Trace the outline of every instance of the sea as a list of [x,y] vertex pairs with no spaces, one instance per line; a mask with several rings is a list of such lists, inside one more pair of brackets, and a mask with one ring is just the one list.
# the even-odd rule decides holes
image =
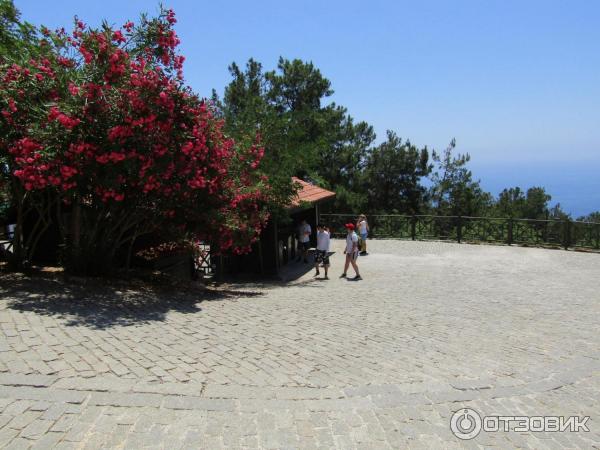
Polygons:
[[553,205],[560,203],[561,208],[575,219],[596,211],[600,211],[600,162],[584,163],[580,161],[572,162],[521,162],[517,164],[509,162],[476,162],[472,160],[469,165],[475,179],[480,179],[482,188],[496,196],[504,189],[517,186],[525,190],[530,187],[540,186],[545,188],[547,192],[552,198],[549,204]]

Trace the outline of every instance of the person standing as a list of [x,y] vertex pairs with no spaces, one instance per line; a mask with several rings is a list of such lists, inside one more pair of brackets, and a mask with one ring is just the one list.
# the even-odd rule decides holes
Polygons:
[[310,247],[310,236],[312,232],[311,226],[307,222],[305,219],[303,219],[298,229],[299,248],[301,252],[299,256],[298,261],[303,259],[304,263],[308,263],[308,251]]
[[328,269],[330,265],[329,257],[330,239],[330,234],[327,228],[320,224],[317,227],[317,244],[315,262],[315,268],[316,270],[315,277],[320,276],[319,265],[322,264],[324,269],[324,279],[328,280]]
[[358,237],[354,230],[355,230],[355,224],[349,223],[345,225],[346,231],[347,229],[346,246],[344,252],[346,256],[344,271],[340,278],[346,278],[349,265],[352,265],[356,275],[352,280],[361,280],[362,278],[360,275],[359,270],[357,265],[357,261],[359,253],[358,242]]
[[361,214],[358,219],[357,223],[357,227],[360,238],[360,255],[367,255],[367,246],[366,242],[368,237],[369,227],[366,216],[363,214]]

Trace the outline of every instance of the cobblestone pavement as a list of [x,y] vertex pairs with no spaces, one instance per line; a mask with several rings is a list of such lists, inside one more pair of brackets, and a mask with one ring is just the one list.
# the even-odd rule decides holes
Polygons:
[[[67,283],[52,279],[0,277],[0,448],[266,448],[388,449],[393,448],[600,448],[600,293],[598,287],[600,255],[551,250],[399,241],[370,241],[371,255],[358,259],[365,280],[357,282],[339,279],[343,258],[341,241],[335,241],[330,281],[314,280],[311,272],[288,284],[226,286],[212,292],[193,291],[178,293],[129,287]],[[453,411],[468,407],[484,415],[543,415],[590,416],[588,432],[482,432],[473,440],[461,441],[448,428]]]

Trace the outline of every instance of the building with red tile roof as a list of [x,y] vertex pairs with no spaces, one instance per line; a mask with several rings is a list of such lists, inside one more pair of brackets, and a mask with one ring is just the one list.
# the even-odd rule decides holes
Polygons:
[[309,203],[311,206],[331,199],[337,195],[333,192],[309,183],[296,177],[292,177],[293,182],[296,184],[300,184],[301,188],[299,190],[296,198],[292,202],[290,206],[293,208],[297,208],[301,207],[302,203]]
[[[288,206],[287,211],[290,218],[286,220],[281,218],[271,220],[261,234],[259,241],[253,245],[253,251],[246,255],[229,256],[225,258],[220,258],[221,271],[230,274],[256,272],[263,275],[278,274],[283,267],[297,259],[298,237],[298,225],[305,219],[310,225],[312,230],[311,237],[311,244],[316,245],[316,226],[319,220],[319,209],[321,205],[335,198],[335,193],[293,176],[292,180],[295,184],[300,185],[295,197]],[[302,264],[301,268],[306,269],[306,265]]]

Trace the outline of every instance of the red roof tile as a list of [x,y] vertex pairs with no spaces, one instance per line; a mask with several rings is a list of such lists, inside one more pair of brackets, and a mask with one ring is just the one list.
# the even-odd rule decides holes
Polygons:
[[301,185],[302,186],[298,193],[297,198],[293,200],[290,206],[295,207],[299,206],[301,202],[317,203],[317,202],[334,197],[336,195],[335,193],[311,184],[296,177],[292,177],[293,182]]

